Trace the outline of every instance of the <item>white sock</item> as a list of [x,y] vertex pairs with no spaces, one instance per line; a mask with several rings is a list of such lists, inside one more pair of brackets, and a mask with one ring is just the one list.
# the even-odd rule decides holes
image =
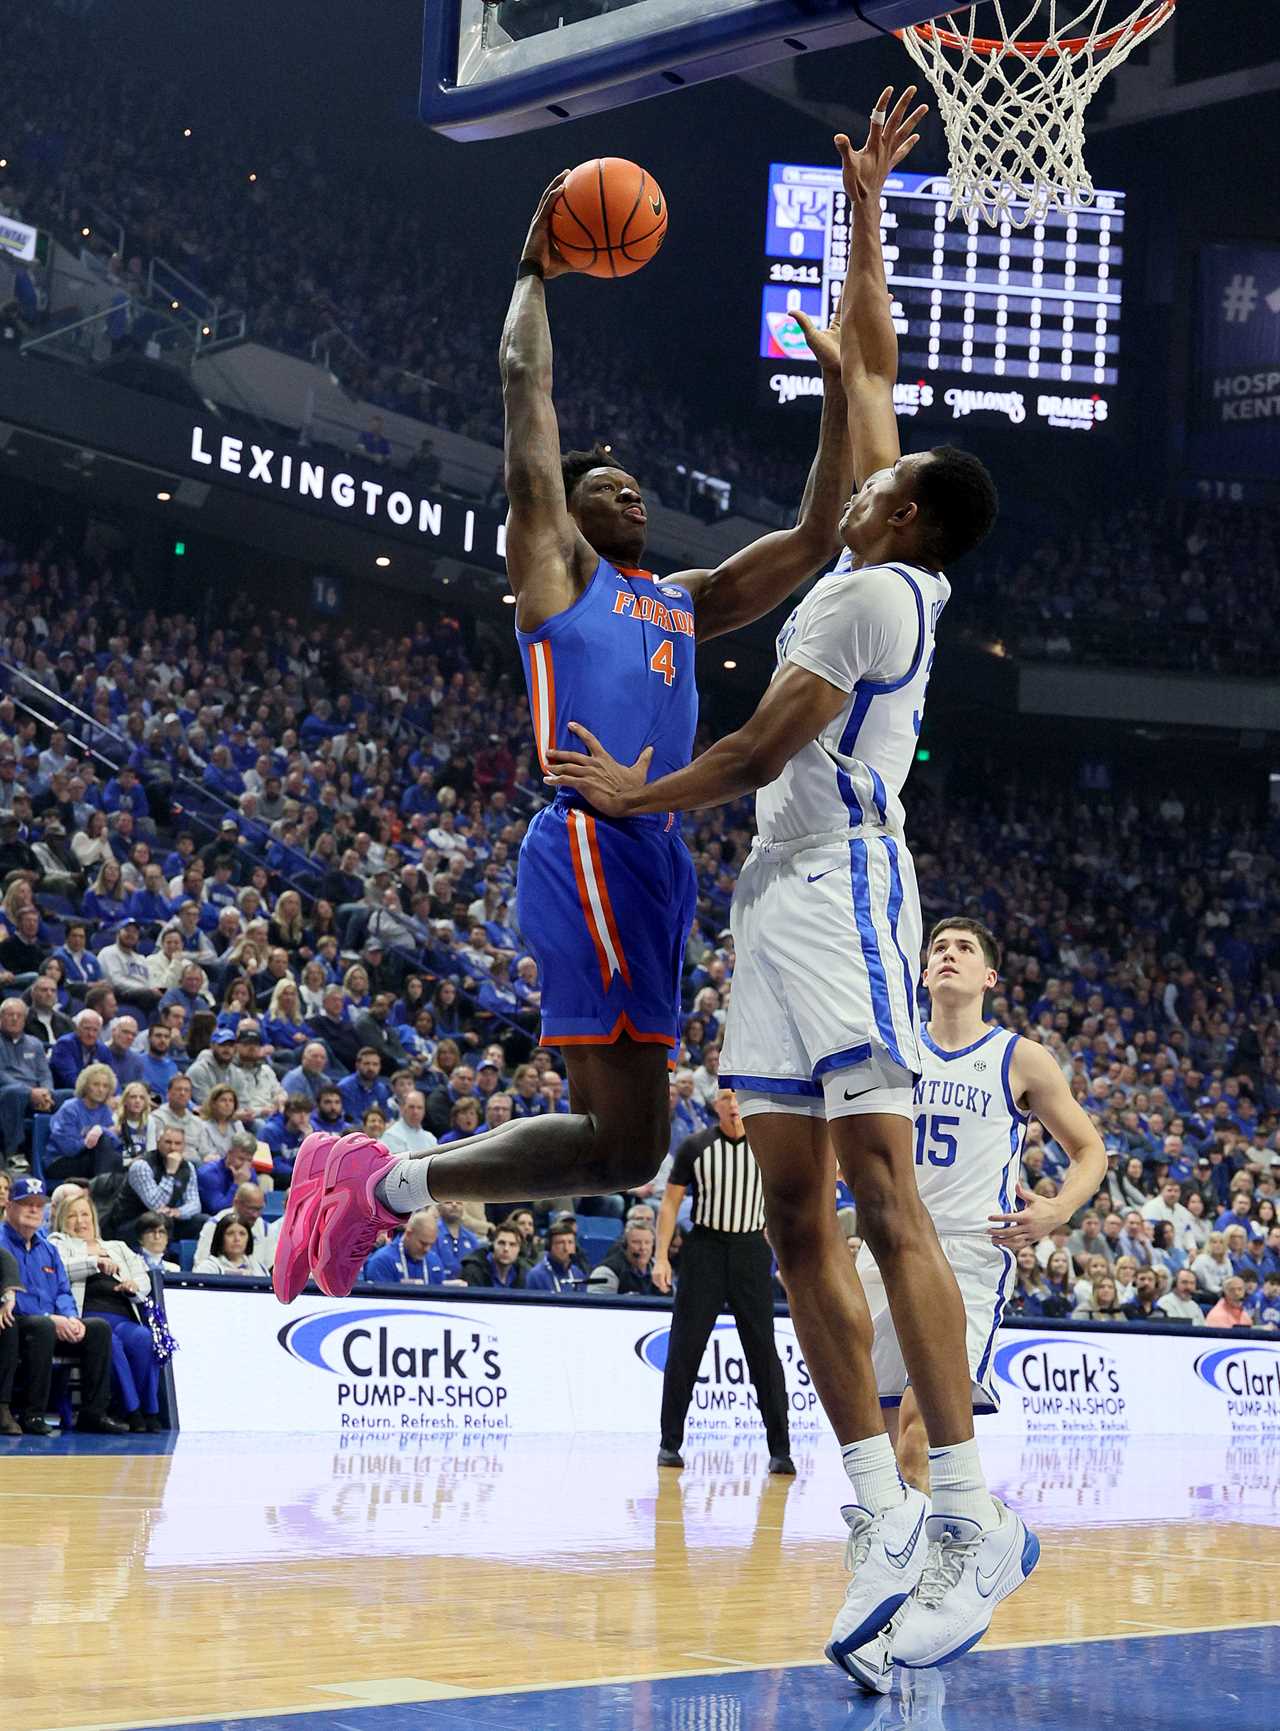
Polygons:
[[873,1516],[884,1510],[896,1507],[905,1499],[906,1492],[898,1470],[896,1458],[887,1434],[881,1434],[842,1446],[842,1455],[846,1472],[853,1489],[855,1503]]
[[431,1205],[436,1200],[429,1189],[428,1172],[432,1156],[415,1158],[407,1157],[400,1159],[375,1188],[375,1195],[386,1207],[399,1214],[410,1215]]
[[929,1463],[933,1520],[966,1525],[959,1530],[971,1537],[969,1529],[975,1525],[984,1532],[997,1526],[1000,1518],[986,1485],[976,1440],[972,1440],[929,1450]]

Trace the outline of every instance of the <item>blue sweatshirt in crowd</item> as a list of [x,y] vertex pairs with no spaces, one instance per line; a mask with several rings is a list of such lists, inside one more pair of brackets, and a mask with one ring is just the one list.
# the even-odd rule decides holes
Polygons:
[[73,1318],[78,1314],[65,1267],[57,1250],[42,1231],[36,1234],[28,1250],[21,1237],[7,1222],[0,1222],[0,1243],[11,1252],[18,1264],[22,1289],[15,1294],[17,1314],[28,1316],[55,1314]]

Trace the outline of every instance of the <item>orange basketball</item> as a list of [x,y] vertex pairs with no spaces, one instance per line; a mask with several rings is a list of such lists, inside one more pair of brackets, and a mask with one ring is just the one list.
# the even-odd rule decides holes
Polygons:
[[551,213],[552,234],[557,251],[574,270],[596,277],[622,277],[634,273],[650,260],[661,247],[667,229],[668,211],[662,192],[653,177],[634,162],[610,156],[582,163],[572,170]]

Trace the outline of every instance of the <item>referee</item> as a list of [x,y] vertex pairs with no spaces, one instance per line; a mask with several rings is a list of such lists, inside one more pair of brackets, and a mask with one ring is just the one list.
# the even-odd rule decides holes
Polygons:
[[658,1219],[653,1281],[661,1292],[671,1291],[670,1243],[686,1190],[693,1188],[693,1227],[682,1248],[663,1388],[658,1466],[682,1468],[681,1448],[686,1418],[702,1358],[719,1313],[727,1306],[734,1317],[766,1429],[770,1474],[792,1474],[784,1376],[774,1341],[770,1249],[765,1239],[762,1184],[732,1089],[721,1089],[714,1102],[719,1125],[683,1140],[673,1160]]

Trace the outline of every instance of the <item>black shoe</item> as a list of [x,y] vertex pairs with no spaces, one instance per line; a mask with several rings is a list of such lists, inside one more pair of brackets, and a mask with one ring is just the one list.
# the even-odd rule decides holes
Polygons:
[[49,1436],[53,1434],[51,1428],[40,1414],[24,1413],[19,1416],[19,1421],[23,1434],[34,1436]]
[[121,1435],[129,1434],[129,1426],[116,1420],[105,1414],[86,1413],[82,1411],[77,1422],[76,1429],[78,1433]]
[[660,1447],[657,1456],[657,1463],[658,1467],[681,1469],[685,1466],[682,1456],[677,1450]]
[[127,1414],[125,1421],[128,1431],[133,1434],[142,1433],[146,1430],[145,1417],[139,1409]]
[[784,1454],[770,1456],[768,1464],[768,1474],[776,1476],[795,1476],[797,1470],[790,1456]]
[[7,1404],[0,1404],[0,1435],[9,1436],[19,1436],[23,1434],[21,1425],[15,1417]]
[[166,1432],[168,1428],[162,1421],[158,1414],[146,1414],[144,1417],[143,1430],[149,1434],[161,1434]]

